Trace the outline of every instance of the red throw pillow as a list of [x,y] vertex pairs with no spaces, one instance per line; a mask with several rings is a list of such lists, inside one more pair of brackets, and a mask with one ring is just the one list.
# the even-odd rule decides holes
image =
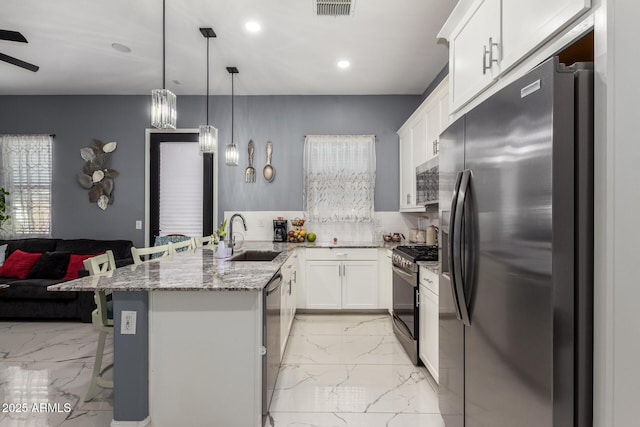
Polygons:
[[79,270],[84,268],[83,260],[94,257],[101,254],[91,254],[87,255],[71,254],[66,274],[62,279],[62,281],[67,281],[77,279]]
[[24,252],[18,249],[17,249],[7,258],[0,269],[0,277],[14,277],[23,280],[27,278],[31,270],[43,254],[41,253],[32,253]]

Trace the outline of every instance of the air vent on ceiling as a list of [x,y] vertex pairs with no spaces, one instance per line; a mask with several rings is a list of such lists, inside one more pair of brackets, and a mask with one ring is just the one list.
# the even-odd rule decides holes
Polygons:
[[315,5],[316,15],[321,16],[348,16],[352,14],[354,0],[314,0]]

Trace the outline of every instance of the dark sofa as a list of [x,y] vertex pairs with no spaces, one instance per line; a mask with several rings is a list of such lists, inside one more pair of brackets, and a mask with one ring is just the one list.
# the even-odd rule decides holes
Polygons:
[[[50,292],[46,290],[48,286],[62,282],[62,279],[27,279],[21,280],[14,278],[0,277],[0,284],[7,284],[11,286],[0,293],[0,318],[5,319],[18,318],[27,319],[79,319],[84,322],[91,322],[91,313],[95,306],[93,292]],[[6,259],[17,249],[26,252],[34,253],[57,252],[68,252],[85,255],[102,253],[108,250],[112,250],[118,267],[132,264],[131,252],[132,242],[125,240],[62,239],[32,238],[34,239],[0,240],[0,246],[8,243]],[[80,276],[84,275],[81,270]]]

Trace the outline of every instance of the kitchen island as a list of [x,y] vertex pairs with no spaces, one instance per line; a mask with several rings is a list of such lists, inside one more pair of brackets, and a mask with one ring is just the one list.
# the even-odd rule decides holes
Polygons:
[[[271,261],[234,261],[217,259],[213,250],[204,248],[191,253],[182,253],[143,264],[120,268],[105,276],[91,276],[49,287],[49,291],[112,291],[114,304],[114,425],[144,426],[152,422],[155,427],[182,425],[260,426],[262,422],[263,328],[263,289],[280,268],[296,246],[263,242],[245,242],[245,250],[280,251],[279,255]],[[127,334],[121,328],[123,313],[135,311],[135,334]]]

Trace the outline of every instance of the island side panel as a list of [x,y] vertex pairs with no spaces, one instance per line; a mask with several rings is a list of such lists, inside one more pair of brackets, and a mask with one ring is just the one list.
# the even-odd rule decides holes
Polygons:
[[216,425],[228,427],[257,427],[261,425],[261,405],[262,357],[259,352],[262,342],[262,293],[258,291],[155,291],[150,294],[149,366],[150,412],[154,427],[185,425]]
[[[117,421],[144,421],[149,416],[148,361],[149,348],[148,343],[148,309],[149,303],[148,292],[113,292],[114,312],[114,401],[113,418]],[[123,310],[136,312],[136,334],[121,335],[121,315]]]

